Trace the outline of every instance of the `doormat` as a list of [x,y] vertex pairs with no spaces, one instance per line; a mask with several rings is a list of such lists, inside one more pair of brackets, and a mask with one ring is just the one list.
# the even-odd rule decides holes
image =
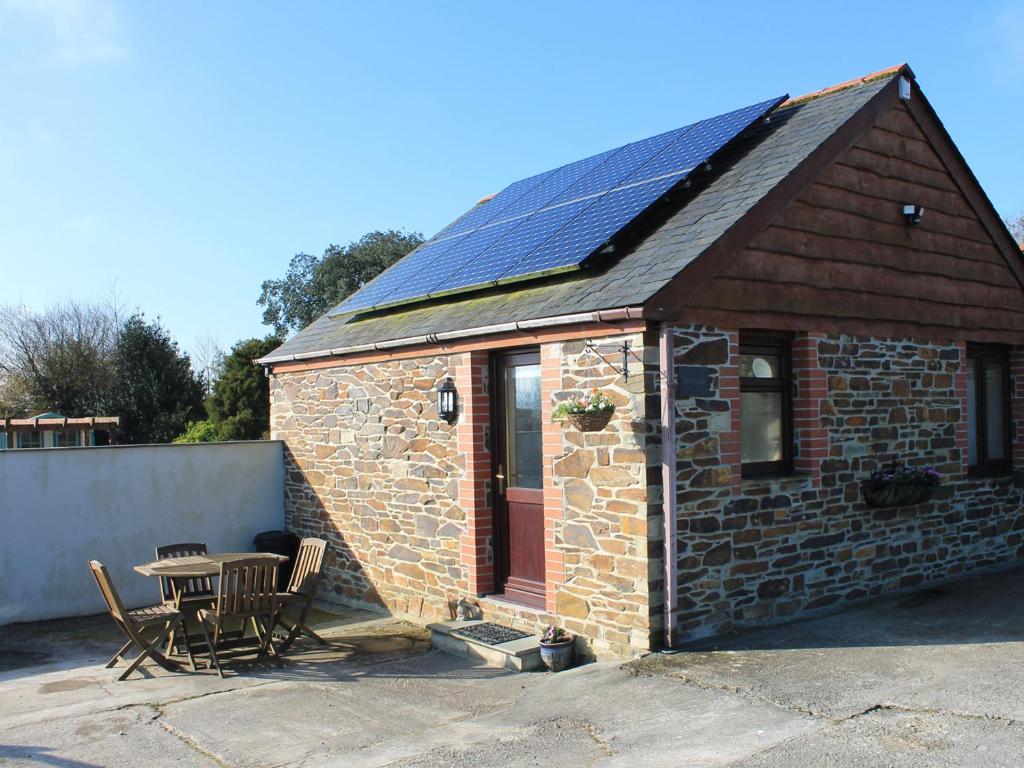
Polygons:
[[486,622],[451,631],[454,635],[462,636],[492,646],[526,638],[532,636],[527,633],[497,624]]

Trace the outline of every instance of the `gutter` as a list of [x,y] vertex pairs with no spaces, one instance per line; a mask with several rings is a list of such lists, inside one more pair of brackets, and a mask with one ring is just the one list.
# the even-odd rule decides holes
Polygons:
[[391,350],[397,348],[441,343],[445,341],[525,331],[569,325],[593,323],[612,323],[625,320],[642,319],[645,313],[644,307],[627,307],[614,309],[549,317],[476,327],[467,329],[395,339],[386,341],[306,352],[289,355],[267,356],[254,360],[255,364],[266,366],[283,363],[369,352]]
[[663,640],[665,649],[672,649],[675,644],[675,623],[678,606],[678,585],[676,561],[677,511],[675,486],[676,480],[676,453],[674,377],[673,326],[663,322],[659,327],[660,401],[661,431],[663,537],[664,541],[664,585]]

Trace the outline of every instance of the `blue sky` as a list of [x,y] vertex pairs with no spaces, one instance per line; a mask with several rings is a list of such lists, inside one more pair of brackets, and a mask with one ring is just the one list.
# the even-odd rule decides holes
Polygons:
[[520,177],[705,117],[787,92],[793,96],[906,60],[1000,212],[1023,209],[1024,5],[1017,3],[721,3],[525,2],[117,3],[110,0],[0,0],[0,303],[22,303],[38,309],[57,299],[100,300],[115,286],[125,302],[163,320],[186,349],[208,335],[226,347],[240,338],[265,334],[256,300],[262,279],[281,276],[295,251],[320,254],[329,243],[349,243],[369,230],[391,227],[433,233],[481,197]]

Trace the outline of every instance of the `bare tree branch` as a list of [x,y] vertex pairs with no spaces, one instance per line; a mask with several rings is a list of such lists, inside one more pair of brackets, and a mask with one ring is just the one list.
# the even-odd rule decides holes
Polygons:
[[1024,209],[1013,216],[1005,216],[1004,221],[1009,229],[1014,238],[1019,245],[1024,249]]

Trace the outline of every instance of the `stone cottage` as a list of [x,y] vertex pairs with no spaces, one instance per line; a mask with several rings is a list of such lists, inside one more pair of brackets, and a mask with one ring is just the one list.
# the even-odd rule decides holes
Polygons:
[[[326,597],[427,619],[448,618],[459,599],[478,602],[485,618],[529,630],[551,623],[569,628],[596,657],[623,657],[991,569],[1024,557],[1022,491],[1012,472],[1024,463],[1024,276],[1020,251],[923,94],[906,65],[794,99],[779,98],[525,179],[476,207],[263,360],[271,377],[272,434],[287,445],[286,502],[289,527],[330,541]],[[942,477],[930,498],[870,505],[862,481],[901,467],[934,468]],[[556,405],[597,387],[616,405],[609,424],[586,432],[551,417]],[[456,412],[437,406],[451,396]]]

